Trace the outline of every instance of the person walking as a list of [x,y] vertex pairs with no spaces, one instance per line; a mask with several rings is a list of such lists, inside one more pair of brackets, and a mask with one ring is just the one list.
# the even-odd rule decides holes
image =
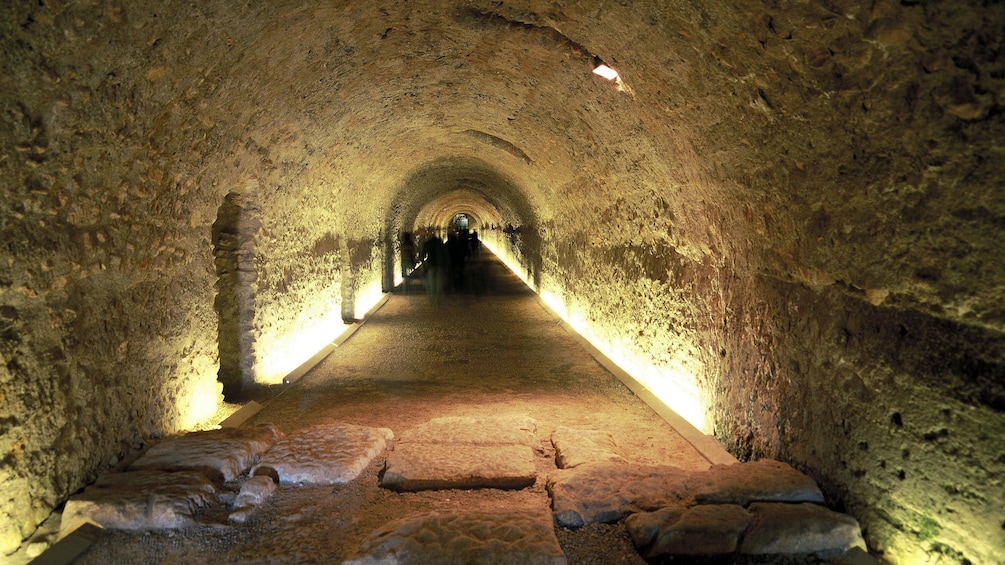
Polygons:
[[410,292],[412,275],[415,269],[416,253],[415,245],[411,232],[402,232],[400,249],[401,257],[401,272],[403,279],[403,291],[406,295]]

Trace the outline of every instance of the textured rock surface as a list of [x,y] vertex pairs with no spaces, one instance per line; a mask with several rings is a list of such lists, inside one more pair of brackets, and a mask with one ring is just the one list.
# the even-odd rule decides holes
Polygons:
[[701,503],[737,504],[743,506],[755,501],[824,502],[819,489],[813,480],[785,464],[775,461],[764,460],[755,462],[714,466],[706,471],[686,471],[672,467],[629,466],[606,463],[585,464],[573,469],[556,471],[548,477],[547,487],[552,499],[552,506],[557,522],[563,526],[578,527],[591,522],[613,522],[635,512],[656,510],[665,507],[686,507]]
[[463,417],[446,417],[436,418],[402,434],[398,443],[448,444],[457,446],[522,445],[538,448],[537,425],[535,419],[522,415],[501,415],[497,416]]
[[[638,1],[622,2],[467,1],[448,5],[430,0],[320,3],[163,0],[158,2],[5,2],[0,17],[0,371],[0,550],[30,533],[48,512],[123,456],[131,443],[192,428],[212,414],[221,397],[218,375],[243,346],[252,358],[236,359],[241,376],[275,383],[392,284],[398,231],[448,221],[464,210],[492,244],[599,344],[654,381],[650,389],[683,391],[666,396],[741,458],[777,458],[805,469],[862,521],[872,547],[893,561],[1005,562],[1005,493],[995,482],[1005,471],[1005,336],[1005,203],[1003,25],[1005,4],[980,0],[777,2]],[[229,201],[240,201],[236,248],[215,237],[213,225]],[[619,68],[622,89],[589,73],[596,57]]]
[[213,481],[230,481],[242,475],[283,436],[274,426],[266,424],[252,427],[211,430],[190,433],[179,438],[162,442],[152,447],[129,466],[129,470],[158,470],[167,471],[190,470],[201,472]]
[[738,548],[741,537],[751,522],[751,515],[741,506],[729,504],[698,505],[687,509],[673,507],[654,512],[633,514],[626,519],[625,524],[634,544],[646,559],[666,555],[713,555],[734,553]]
[[242,484],[239,492],[233,503],[234,510],[229,514],[228,519],[233,522],[244,523],[259,505],[272,496],[276,489],[276,484],[271,477],[263,476],[255,476],[250,478]]
[[744,506],[756,501],[812,502],[823,503],[824,498],[816,482],[811,478],[782,462],[767,459],[735,465],[715,465],[705,472],[691,474],[685,487],[698,503],[730,503]]
[[564,565],[566,560],[554,532],[551,516],[546,512],[528,510],[521,512],[443,514],[431,513],[398,519],[375,532],[363,542],[360,557],[347,562],[358,565],[365,565],[383,563],[452,565],[456,563],[524,565]]
[[387,442],[393,438],[393,432],[386,428],[378,428],[348,424],[322,424],[291,433],[273,447],[252,470],[252,475],[268,475],[283,485],[298,484],[311,484],[320,485],[343,484],[355,479],[366,466],[385,449]]
[[744,536],[740,549],[740,553],[760,555],[793,554],[817,554],[823,557],[834,556],[856,547],[865,549],[859,525],[855,519],[847,515],[837,513],[820,506],[808,503],[793,504],[754,503],[749,508],[754,522]]
[[478,446],[467,446],[405,443],[398,445],[387,457],[387,467],[381,479],[381,486],[395,490],[406,491],[453,488],[497,488],[510,489],[527,487],[535,482],[537,474],[534,451],[528,446],[518,445]]
[[560,427],[552,433],[551,440],[556,452],[556,466],[562,469],[573,468],[585,463],[596,462],[627,462],[625,458],[617,452],[618,448],[610,434],[604,431],[594,430],[573,429],[565,427]]
[[157,471],[137,471],[124,473],[111,473],[104,475],[94,484],[78,495],[71,497],[64,508],[60,525],[60,537],[64,536],[89,520],[106,528],[133,529],[179,528],[194,525],[193,515],[196,510],[215,500],[216,489],[201,473],[186,471],[172,473]]
[[527,416],[502,414],[490,416],[442,417],[430,420],[403,434],[395,449],[388,456],[386,469],[381,479],[381,486],[396,490],[415,490],[453,488],[521,488],[532,485],[536,479],[535,449],[541,449],[536,435],[537,425],[535,420]]
[[573,469],[556,471],[548,477],[547,488],[552,500],[552,508],[557,524],[566,527],[578,527],[595,522],[615,522],[634,512],[647,511],[684,503],[687,499],[684,486],[689,473],[674,467],[643,467],[612,464],[581,465]]

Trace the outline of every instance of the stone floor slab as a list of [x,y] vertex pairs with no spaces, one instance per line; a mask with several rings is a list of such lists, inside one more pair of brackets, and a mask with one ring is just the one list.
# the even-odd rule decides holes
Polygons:
[[387,458],[387,467],[381,479],[381,487],[399,491],[411,491],[454,488],[486,488],[517,489],[532,485],[536,479],[535,453],[531,447],[524,445],[479,446],[399,443]]
[[823,494],[814,480],[784,463],[767,459],[757,461],[731,465],[715,465],[707,471],[693,474],[685,486],[693,495],[698,503],[706,504],[721,504],[730,503],[746,506],[753,502],[805,502],[824,503]]
[[435,418],[401,435],[398,443],[415,443],[483,446],[492,445],[526,445],[537,448],[538,441],[536,435],[537,425],[534,419],[524,415],[502,415],[500,416],[448,417]]
[[563,426],[558,428],[552,433],[551,440],[556,452],[556,464],[558,468],[563,469],[573,468],[585,463],[606,462],[618,462],[627,463],[626,459],[618,453],[618,448],[611,434],[605,431],[567,428]]
[[241,428],[227,428],[189,433],[176,439],[167,440],[153,446],[128,468],[132,471],[149,470],[172,471],[191,470],[201,472],[212,480],[226,482],[243,475],[260,456],[271,448],[283,436],[271,423]]
[[361,556],[345,563],[355,565],[387,564],[450,565],[461,563],[475,565],[563,565],[567,562],[554,532],[551,516],[545,511],[491,513],[477,512],[454,514],[426,513],[393,521],[372,534],[362,543]]
[[666,466],[638,466],[606,463],[608,464],[585,464],[572,469],[559,470],[548,476],[547,489],[552,499],[552,509],[557,523],[562,526],[575,528],[594,522],[611,523],[617,521],[632,513],[643,511],[654,511],[665,507],[679,505],[687,506],[684,485],[689,473],[678,468]]
[[559,469],[549,477],[547,488],[552,497],[552,507],[559,525],[577,527],[594,522],[614,522],[632,513],[676,506],[690,507],[699,503],[747,505],[754,501],[823,502],[822,494],[812,479],[783,463],[769,460],[731,465],[716,465],[706,471],[686,471],[672,467],[623,465],[608,462],[583,464],[571,469]]
[[179,528],[194,525],[193,513],[216,499],[216,489],[204,475],[194,471],[170,472],[144,470],[132,472],[105,474],[83,492],[70,498],[63,511],[60,527],[60,538],[85,523],[90,522],[109,528],[137,530]]
[[754,503],[748,508],[754,519],[740,546],[740,553],[754,555],[813,554],[826,558],[840,555],[853,548],[866,549],[858,522],[853,517],[835,512],[815,504]]
[[732,553],[737,550],[740,538],[751,522],[751,515],[741,506],[729,504],[697,505],[687,509],[674,507],[652,512],[634,514],[625,519],[625,525],[634,544],[646,559],[667,555],[719,555]]
[[304,429],[290,434],[273,447],[252,470],[253,475],[269,475],[283,485],[300,484],[322,485],[345,484],[358,477],[360,473],[386,446],[393,437],[393,432],[386,428],[377,428],[347,424],[325,424]]
[[276,485],[270,476],[259,475],[250,478],[242,484],[241,488],[233,504],[234,509],[228,516],[229,522],[244,523],[260,504],[272,496],[276,489]]

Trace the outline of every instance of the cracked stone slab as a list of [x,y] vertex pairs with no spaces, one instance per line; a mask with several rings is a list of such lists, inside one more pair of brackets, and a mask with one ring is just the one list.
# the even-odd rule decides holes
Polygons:
[[211,479],[223,482],[230,481],[244,474],[258,458],[282,438],[282,434],[271,423],[243,428],[227,428],[189,433],[176,439],[167,440],[153,446],[128,468],[132,471],[146,470],[177,471],[188,470],[201,472]]
[[355,479],[385,448],[394,435],[389,428],[377,428],[348,424],[335,424],[310,427],[290,434],[273,447],[252,470],[252,475],[268,475],[282,485],[301,484],[324,485],[345,484]]
[[717,555],[734,553],[737,549],[742,535],[751,523],[751,515],[742,506],[730,504],[697,505],[690,508],[672,507],[653,512],[638,513],[627,517],[625,521],[626,528],[636,548],[646,559],[667,555]]
[[345,563],[355,565],[393,564],[450,565],[458,563],[477,565],[563,565],[567,562],[555,534],[551,516],[545,511],[511,512],[468,512],[459,514],[425,513],[392,521],[371,534],[361,545],[361,556]]
[[748,508],[753,518],[753,523],[744,536],[739,553],[753,555],[807,554],[814,554],[822,558],[835,557],[855,548],[866,549],[859,524],[853,517],[833,511],[815,504],[754,503]]
[[538,441],[536,435],[537,425],[534,419],[524,415],[503,415],[501,416],[454,417],[435,418],[401,435],[398,443],[446,444],[479,446],[498,445],[525,445],[537,448]]
[[583,464],[572,469],[562,469],[550,474],[547,485],[556,519],[561,526],[577,527],[594,522],[615,522],[630,514],[673,506],[689,507],[698,504],[735,504],[746,506],[752,502],[823,502],[822,493],[812,479],[783,463],[770,460],[730,465],[717,465],[705,471],[688,471],[666,466],[641,466],[600,463]]
[[535,455],[533,449],[527,445],[465,446],[435,444],[399,443],[387,458],[387,466],[381,479],[381,487],[399,491],[414,491],[431,489],[468,488],[485,488],[518,489],[532,485],[536,479]]
[[212,483],[201,473],[194,471],[168,472],[151,470],[104,474],[82,493],[71,497],[65,505],[60,525],[60,538],[85,523],[92,522],[107,528],[136,530],[181,528],[195,525],[193,515],[198,509],[216,501],[216,490]]
[[237,523],[245,523],[248,518],[262,503],[273,495],[277,487],[271,476],[259,475],[250,478],[242,484],[241,488],[233,504],[234,510],[228,515],[228,520]]
[[552,433],[551,440],[556,452],[556,464],[558,468],[563,469],[574,468],[585,463],[602,462],[618,462],[627,463],[626,459],[618,453],[618,448],[613,438],[609,432],[598,430],[575,429],[562,426],[558,428]]
[[643,511],[653,511],[670,506],[687,506],[684,484],[690,473],[675,467],[665,466],[638,466],[606,463],[608,464],[585,464],[572,469],[557,470],[549,476],[546,487],[552,499],[552,510],[556,521],[561,526],[575,528],[594,522],[611,523],[617,521],[632,513]]
[[731,465],[715,465],[706,471],[693,474],[685,487],[694,494],[696,502],[703,504],[719,504],[730,503],[746,506],[753,502],[812,502],[822,504],[824,500],[823,495],[815,481],[811,478],[782,462],[764,459],[757,461]]

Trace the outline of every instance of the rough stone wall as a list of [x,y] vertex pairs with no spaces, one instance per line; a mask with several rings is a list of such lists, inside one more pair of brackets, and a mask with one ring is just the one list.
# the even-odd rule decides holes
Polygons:
[[[247,53],[236,48],[243,33],[254,34],[267,22],[233,25],[247,14],[206,4],[194,10],[189,4],[10,2],[0,9],[0,192],[3,204],[0,208],[0,359],[0,554],[12,551],[60,502],[145,439],[192,428],[213,415],[222,397],[218,373],[218,326],[212,225],[227,192],[258,195],[263,229],[252,242],[260,288],[254,288],[256,353],[270,348],[268,327],[303,322],[303,308],[317,308],[303,296],[319,296],[339,310],[338,294],[317,292],[339,286],[336,251],[325,246],[323,235],[351,230],[336,214],[337,206],[297,195],[318,183],[301,160],[293,163],[280,144],[265,149],[255,140],[290,134],[268,126],[265,96],[253,87],[256,76],[230,74]],[[288,279],[300,294],[290,298],[280,281]]]
[[[689,44],[699,53],[688,67],[663,51],[666,67],[684,66],[674,85],[644,59],[658,53],[619,52],[648,139],[688,129],[696,132],[678,155],[626,146],[566,188],[571,200],[556,211],[554,237],[545,251],[546,279],[572,312],[593,323],[592,333],[661,378],[674,379],[673,356],[684,358],[707,403],[704,421],[738,457],[781,457],[812,473],[862,521],[871,547],[892,561],[996,562],[1005,556],[1000,478],[1003,470],[1002,315],[1003,180],[1001,99],[1002,6],[948,3],[876,4],[807,2],[754,5],[731,11],[711,5],[665,17],[635,6],[636,20],[665,27],[665,45]],[[655,155],[670,165],[662,182],[627,166]],[[614,24],[611,33],[630,34]]]
[[[7,550],[52,508],[124,449],[123,442],[189,426],[198,399],[219,400],[212,224],[227,193],[254,194],[262,216],[254,242],[254,313],[254,378],[274,379],[299,332],[360,315],[348,303],[381,283],[390,228],[444,213],[425,207],[471,194],[480,213],[524,228],[518,239],[496,231],[485,236],[523,263],[534,287],[555,296],[656,381],[667,373],[689,382],[702,406],[696,418],[741,457],[780,456],[814,475],[863,522],[870,545],[890,560],[1002,561],[1002,358],[1005,222],[1002,40],[1005,4],[979,1],[867,2],[844,0],[733,2],[480,1],[270,2],[7,2],[0,10],[0,250],[0,454],[0,550]],[[622,71],[621,90],[588,73],[596,56]]]
[[[169,96],[153,83],[166,69],[139,65],[139,58],[157,48],[128,36],[136,21],[125,24],[123,10],[113,5],[91,6],[16,2],[4,4],[2,22],[0,147],[0,178],[2,183],[0,297],[5,333],[0,347],[6,366],[0,405],[3,422],[0,471],[0,551],[10,551],[58,504],[140,439],[190,426],[208,395],[211,414],[220,390],[216,383],[216,324],[211,306],[214,279],[208,223],[216,212],[207,206],[211,186],[192,157],[210,150],[193,101],[183,98],[184,86]],[[192,110],[182,118],[180,108]]]

